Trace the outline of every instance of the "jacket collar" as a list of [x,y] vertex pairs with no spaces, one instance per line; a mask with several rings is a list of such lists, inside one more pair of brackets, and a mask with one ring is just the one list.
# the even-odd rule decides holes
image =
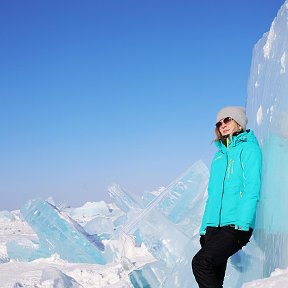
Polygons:
[[[247,130],[239,134],[235,135],[230,138],[229,137],[229,142],[228,147],[233,147],[237,145],[237,144],[241,142],[254,141],[255,137],[254,134],[252,130]],[[226,146],[223,144],[221,140],[216,140],[215,143],[216,147],[220,150],[225,151],[227,150]]]

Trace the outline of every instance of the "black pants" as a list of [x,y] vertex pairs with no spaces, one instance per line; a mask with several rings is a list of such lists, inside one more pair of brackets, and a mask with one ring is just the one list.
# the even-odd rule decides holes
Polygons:
[[192,261],[192,269],[196,280],[200,288],[218,288],[223,287],[223,284],[226,268],[228,258],[238,251],[249,242],[253,230],[246,231],[234,230],[236,229],[232,226],[216,227],[207,227],[205,236],[201,236],[201,244],[202,248],[200,250],[194,257]]

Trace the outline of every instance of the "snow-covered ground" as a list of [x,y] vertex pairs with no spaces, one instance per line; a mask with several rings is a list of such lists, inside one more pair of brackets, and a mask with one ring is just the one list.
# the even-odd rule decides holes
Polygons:
[[288,269],[280,270],[282,269],[275,269],[277,270],[273,272],[269,278],[258,280],[252,281],[254,282],[247,283],[242,286],[242,288],[283,288],[288,287]]
[[[0,224],[0,288],[7,288],[25,287],[30,288],[49,288],[55,287],[59,288],[70,287],[83,287],[87,288],[96,287],[118,288],[123,287],[132,287],[128,278],[128,274],[131,270],[148,262],[154,261],[144,246],[136,248],[130,238],[124,239],[122,243],[118,243],[123,250],[123,257],[116,263],[104,265],[76,263],[69,263],[63,260],[56,254],[52,255],[50,258],[42,259],[38,259],[31,262],[22,262],[9,259],[6,248],[7,241],[12,240],[18,240],[23,238],[34,240],[38,237],[29,226],[21,219],[19,211],[1,213]],[[92,217],[87,217],[88,221]]]
[[[0,212],[0,288],[18,288],[22,287],[33,288],[61,288],[68,287],[99,288],[103,287],[116,288],[133,287],[130,282],[128,275],[130,271],[147,263],[154,261],[154,259],[147,251],[145,246],[135,247],[132,239],[127,237],[113,243],[115,248],[118,244],[122,257],[114,263],[105,265],[73,263],[62,260],[56,253],[49,258],[38,259],[30,262],[22,262],[9,259],[6,248],[6,243],[10,240],[28,239],[32,240],[36,240],[37,236],[22,218],[19,211],[5,212]],[[270,278],[259,280],[244,284],[242,288],[279,288],[288,287],[288,270],[282,270],[278,269],[272,273]],[[89,214],[92,203],[83,206],[88,214],[83,216],[84,209],[74,211],[75,217],[82,225],[91,220],[95,216]],[[112,240],[106,240],[105,246],[111,244]]]

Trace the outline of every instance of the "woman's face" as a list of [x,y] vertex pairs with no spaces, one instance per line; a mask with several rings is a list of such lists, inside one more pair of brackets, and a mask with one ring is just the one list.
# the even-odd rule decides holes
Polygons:
[[232,120],[232,117],[230,121],[225,123],[223,120],[218,121],[222,123],[220,127],[218,128],[221,135],[224,136],[232,134],[235,132],[240,131],[241,129],[240,125],[233,119]]

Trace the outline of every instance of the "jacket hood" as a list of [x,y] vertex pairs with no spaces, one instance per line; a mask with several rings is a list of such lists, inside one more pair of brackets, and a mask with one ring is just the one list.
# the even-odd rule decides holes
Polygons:
[[[258,143],[253,131],[251,130],[247,130],[235,136],[232,136],[232,138],[230,140],[229,146],[232,147],[237,145],[238,143],[243,142],[251,142]],[[218,140],[214,142],[216,146],[219,150],[226,150],[226,148],[224,144],[223,144],[221,140]]]

